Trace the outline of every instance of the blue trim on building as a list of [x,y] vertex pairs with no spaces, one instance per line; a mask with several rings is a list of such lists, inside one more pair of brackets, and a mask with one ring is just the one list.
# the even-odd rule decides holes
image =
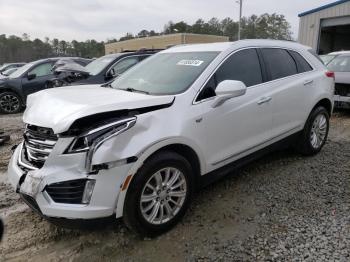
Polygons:
[[334,6],[345,3],[350,1],[350,0],[339,0],[337,1],[323,6],[304,12],[299,14],[298,16],[300,17],[320,11]]

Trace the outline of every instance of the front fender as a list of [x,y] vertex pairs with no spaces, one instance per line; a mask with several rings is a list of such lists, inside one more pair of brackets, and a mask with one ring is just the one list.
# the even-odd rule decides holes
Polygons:
[[204,156],[200,149],[190,141],[184,138],[180,137],[171,137],[157,142],[145,149],[138,155],[138,159],[131,168],[127,177],[124,183],[123,188],[120,193],[118,200],[116,212],[116,218],[123,216],[124,203],[126,195],[128,191],[129,186],[138,170],[142,167],[143,163],[152,155],[156,152],[165,147],[170,145],[179,144],[188,146],[192,148],[196,153],[198,157],[200,164],[201,175],[206,174],[206,168],[204,160]]

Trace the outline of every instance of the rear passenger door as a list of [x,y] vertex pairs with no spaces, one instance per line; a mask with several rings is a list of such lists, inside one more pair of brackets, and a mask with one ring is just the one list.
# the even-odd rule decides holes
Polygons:
[[262,48],[260,50],[266,69],[269,81],[268,84],[271,90],[272,118],[272,139],[282,138],[298,131],[302,129],[303,127],[308,108],[308,90],[310,90],[314,84],[308,73],[312,68],[302,56],[298,52],[277,48]]

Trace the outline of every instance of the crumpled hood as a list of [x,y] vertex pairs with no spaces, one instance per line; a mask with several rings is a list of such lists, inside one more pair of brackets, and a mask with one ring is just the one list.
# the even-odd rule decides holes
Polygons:
[[25,123],[38,126],[50,128],[57,134],[67,131],[74,121],[83,117],[100,113],[121,110],[127,110],[167,104],[173,102],[174,96],[153,96],[139,93],[135,93],[114,89],[101,87],[100,85],[87,85],[83,86],[70,86],[50,89],[38,92],[29,96],[27,100],[27,108],[24,113],[23,119]]
[[79,73],[87,75],[89,75],[89,73],[86,69],[86,68],[76,63],[74,63],[70,62],[72,63],[67,63],[63,65],[58,67],[54,70],[56,72],[54,73],[68,72],[75,73]]

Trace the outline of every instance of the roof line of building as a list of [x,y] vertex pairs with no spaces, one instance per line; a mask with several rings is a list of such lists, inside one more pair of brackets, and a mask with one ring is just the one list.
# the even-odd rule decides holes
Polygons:
[[149,39],[166,38],[166,37],[170,38],[176,36],[203,36],[216,38],[220,37],[224,39],[225,38],[226,38],[228,42],[229,38],[230,37],[217,35],[205,34],[186,33],[174,33],[172,34],[164,34],[155,36],[151,36],[135,38],[130,39],[126,40],[109,43],[105,44],[106,45],[111,45],[117,43],[125,43],[137,41],[143,41]]
[[305,16],[309,14],[317,12],[334,6],[350,1],[350,0],[338,0],[338,1],[322,6],[299,14],[298,16],[300,17]]

